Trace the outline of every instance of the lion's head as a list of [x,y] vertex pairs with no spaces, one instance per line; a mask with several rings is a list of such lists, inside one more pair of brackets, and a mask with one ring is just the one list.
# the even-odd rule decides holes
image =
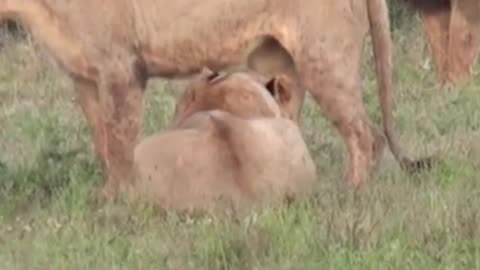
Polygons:
[[253,72],[242,72],[220,73],[204,68],[202,72],[189,82],[185,92],[178,101],[175,110],[173,124],[176,126],[189,117],[198,112],[214,110],[221,110],[246,119],[258,117],[282,117],[297,120],[298,108],[293,108],[292,103],[296,89],[296,84],[285,75],[278,75],[268,80]]

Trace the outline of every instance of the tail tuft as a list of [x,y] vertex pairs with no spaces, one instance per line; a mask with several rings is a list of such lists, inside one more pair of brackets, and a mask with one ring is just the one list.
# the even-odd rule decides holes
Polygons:
[[433,168],[435,164],[437,164],[439,160],[435,157],[431,156],[415,160],[412,160],[405,158],[400,162],[400,167],[407,172],[411,174],[418,173],[422,171],[429,170]]

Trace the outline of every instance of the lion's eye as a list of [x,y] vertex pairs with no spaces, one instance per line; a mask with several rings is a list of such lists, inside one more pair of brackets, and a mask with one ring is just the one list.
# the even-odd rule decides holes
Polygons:
[[209,81],[212,81],[213,80],[219,76],[219,73],[216,71],[215,71],[207,77],[208,82]]
[[216,71],[209,75],[208,74],[207,80],[209,84],[214,84],[224,80],[228,75],[225,73],[223,73],[217,72]]

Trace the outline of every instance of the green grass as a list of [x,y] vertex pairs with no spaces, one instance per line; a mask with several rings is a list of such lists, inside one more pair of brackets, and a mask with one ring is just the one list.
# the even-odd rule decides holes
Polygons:
[[[75,103],[70,81],[54,66],[34,59],[27,44],[8,42],[0,51],[0,269],[303,269],[480,269],[480,97],[479,93],[480,77],[477,70],[469,84],[454,89],[441,89],[436,83],[421,34],[413,21],[401,32],[395,32],[395,117],[400,139],[409,154],[419,157],[436,151],[443,159],[432,171],[413,176],[402,173],[388,151],[366,190],[353,194],[339,189],[344,159],[342,143],[328,123],[320,114],[314,102],[309,97],[303,110],[302,130],[317,165],[319,174],[314,197],[277,209],[256,209],[242,218],[206,216],[189,217],[121,203],[93,206],[88,201],[89,192],[101,181],[98,164],[94,159],[87,127],[79,108]],[[163,129],[169,121],[175,100],[171,86],[161,81],[152,81],[149,85],[144,135]],[[365,100],[373,120],[378,123],[380,116],[370,49],[367,45],[364,67]]]

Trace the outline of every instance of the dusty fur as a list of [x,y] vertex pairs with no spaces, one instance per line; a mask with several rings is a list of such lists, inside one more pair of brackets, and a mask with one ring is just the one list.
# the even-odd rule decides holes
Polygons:
[[385,0],[244,0],[211,0],[207,1],[185,0],[172,1],[160,0],[90,0],[74,1],[52,0],[0,0],[0,17],[16,17],[46,46],[75,82],[75,88],[95,139],[95,147],[104,167],[106,182],[101,194],[114,195],[131,182],[134,146],[138,139],[144,90],[148,78],[157,76],[168,78],[192,75],[206,65],[213,70],[242,68],[246,66],[268,77],[272,74],[286,74],[299,86],[294,94],[298,103],[294,107],[301,106],[307,88],[343,138],[348,154],[346,182],[356,187],[367,180],[382,150],[383,142],[382,133],[372,126],[362,102],[359,66],[362,46],[370,25],[374,44],[385,132],[390,148],[403,168],[411,168],[410,164],[425,164],[407,160],[401,152],[394,135],[391,111],[391,42],[388,30],[389,25]]
[[[169,129],[146,138],[135,148],[135,166],[138,176],[133,194],[144,200],[166,209],[185,210],[235,210],[258,203],[273,203],[307,194],[316,178],[315,166],[301,135],[300,131],[295,122],[282,116],[282,109],[289,101],[289,96],[296,89],[283,86],[281,103],[277,103],[272,93],[278,90],[273,88],[268,89],[246,73],[237,73],[222,75],[213,72],[209,74],[203,73],[192,81],[183,97],[178,101],[174,121]],[[271,87],[278,87],[286,81],[273,78],[274,83],[267,85]],[[240,102],[229,102],[236,99]]]

